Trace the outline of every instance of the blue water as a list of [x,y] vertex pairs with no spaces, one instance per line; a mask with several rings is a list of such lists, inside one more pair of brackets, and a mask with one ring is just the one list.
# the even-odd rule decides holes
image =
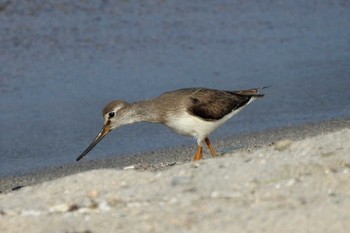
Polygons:
[[[49,166],[55,166],[75,162],[76,157],[84,150],[102,127],[101,110],[105,104],[114,99],[133,101],[156,96],[165,91],[186,87],[205,87],[221,89],[237,89],[273,85],[267,92],[266,98],[255,102],[217,131],[212,137],[228,137],[243,132],[251,132],[317,121],[350,116],[350,1],[328,1],[232,1],[227,0],[213,1],[73,1],[64,0],[28,1],[11,1],[0,4],[0,138],[0,177]],[[142,123],[122,128],[110,134],[88,155],[88,159],[126,155],[196,142],[192,139],[176,135],[160,125]]]

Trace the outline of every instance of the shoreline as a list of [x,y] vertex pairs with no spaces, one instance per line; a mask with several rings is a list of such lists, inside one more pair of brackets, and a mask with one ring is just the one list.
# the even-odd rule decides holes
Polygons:
[[[4,177],[0,178],[0,194],[17,190],[27,186],[31,186],[77,173],[98,169],[111,168],[119,170],[126,168],[131,168],[140,171],[158,171],[166,169],[175,165],[184,164],[192,161],[192,155],[195,149],[195,145],[182,146],[155,151],[146,152],[134,155],[119,157],[96,160],[89,160],[56,167],[50,167],[28,172],[23,174]],[[235,153],[241,151],[251,151],[283,139],[299,140],[323,134],[337,131],[344,128],[350,128],[350,119],[334,119],[315,123],[311,123],[276,129],[272,129],[259,132],[237,135],[233,137],[213,140],[214,145],[218,152],[219,156],[229,153]],[[210,158],[206,147],[204,150],[204,157]]]

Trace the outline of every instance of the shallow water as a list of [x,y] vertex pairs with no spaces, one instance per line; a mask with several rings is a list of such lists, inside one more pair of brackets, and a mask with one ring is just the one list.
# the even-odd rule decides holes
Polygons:
[[[101,110],[105,104],[114,99],[133,101],[156,96],[165,91],[186,87],[200,86],[221,89],[238,89],[274,85],[266,91],[266,98],[255,102],[213,134],[213,138],[229,137],[242,132],[252,132],[336,118],[349,117],[350,57],[350,3],[343,1],[333,1],[329,3],[322,1],[286,1],[282,3],[251,1],[192,1],[188,2],[168,1],[81,1],[77,2],[48,0],[44,4],[40,1],[18,1],[0,4],[0,110],[1,139],[0,144],[0,177],[46,166],[55,166],[75,162],[76,157],[84,150],[102,127]],[[88,155],[88,159],[127,155],[185,144],[195,143],[192,139],[176,135],[160,125],[141,123],[119,129],[108,136]]]

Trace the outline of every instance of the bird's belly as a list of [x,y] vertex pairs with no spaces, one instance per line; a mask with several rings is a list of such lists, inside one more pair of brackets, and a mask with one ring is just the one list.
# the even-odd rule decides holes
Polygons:
[[191,136],[197,138],[199,142],[200,141],[201,141],[221,125],[224,121],[222,123],[219,119],[219,121],[207,121],[197,117],[195,117],[191,115],[186,113],[185,115],[179,116],[168,117],[168,121],[164,124],[166,125],[179,134],[187,136]]

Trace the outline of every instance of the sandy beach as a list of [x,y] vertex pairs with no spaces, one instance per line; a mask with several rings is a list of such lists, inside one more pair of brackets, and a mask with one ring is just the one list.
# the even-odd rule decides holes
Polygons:
[[102,232],[282,232],[347,232],[350,228],[350,143],[350,128],[345,128],[300,140],[293,140],[287,137],[254,150],[243,150],[225,154],[219,158],[213,159],[208,158],[199,162],[186,162],[153,171],[135,170],[135,166],[128,166],[121,170],[115,169],[98,169],[86,171],[27,187],[8,193],[0,195],[0,232],[79,232],[83,233]]

